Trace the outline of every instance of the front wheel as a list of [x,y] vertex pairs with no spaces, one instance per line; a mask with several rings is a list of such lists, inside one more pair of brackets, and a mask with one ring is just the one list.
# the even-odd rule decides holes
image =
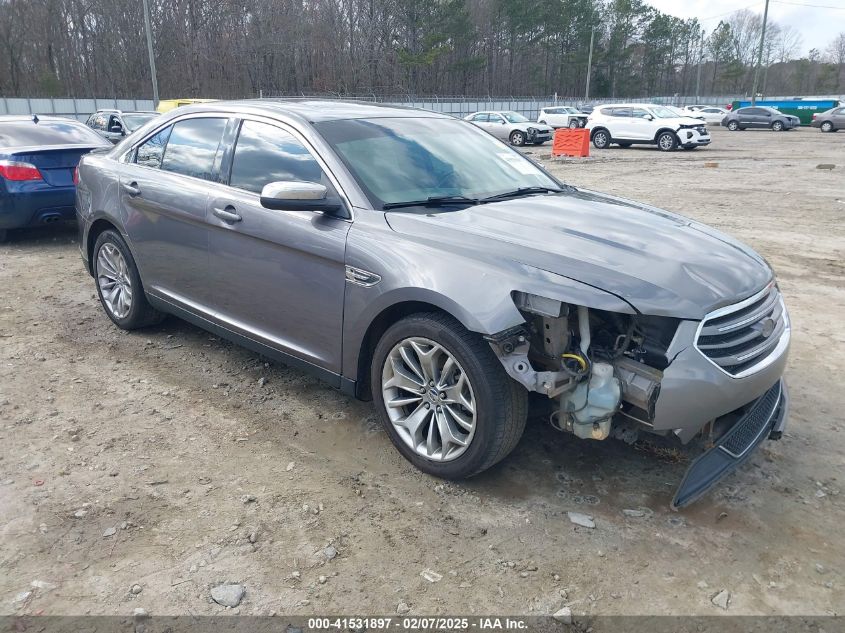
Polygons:
[[673,132],[667,131],[660,134],[657,139],[658,148],[662,151],[672,151],[676,149],[678,145],[678,140],[676,135]]
[[779,121],[774,121],[771,126],[771,129],[776,132],[780,132],[784,130],[784,126],[783,122]]
[[509,139],[511,144],[515,146],[523,146],[525,143],[525,135],[522,131],[516,130],[511,133]]
[[121,329],[131,330],[159,323],[164,318],[163,314],[151,307],[145,296],[138,270],[131,253],[123,238],[114,230],[106,230],[98,236],[93,251],[93,265],[99,299],[108,317]]
[[578,121],[576,120],[571,120],[569,123],[568,127],[571,129],[579,128],[580,126]]
[[472,476],[492,466],[511,452],[521,438],[527,415],[527,392],[522,386],[510,379],[489,345],[481,336],[470,332],[448,315],[437,313],[420,313],[406,317],[389,328],[377,344],[372,360],[371,381],[375,406],[392,442],[404,457],[422,471],[438,477],[456,479]]
[[739,130],[739,125],[737,121],[730,121],[727,126],[728,130],[732,131],[736,131]]

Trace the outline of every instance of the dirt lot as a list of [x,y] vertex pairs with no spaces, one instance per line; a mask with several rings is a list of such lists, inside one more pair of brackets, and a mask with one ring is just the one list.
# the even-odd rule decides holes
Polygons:
[[[841,614],[845,600],[845,418],[841,376],[845,373],[845,234],[845,136],[806,129],[788,133],[715,131],[712,148],[666,155],[649,148],[597,150],[589,160],[549,161],[549,148],[530,150],[567,181],[679,211],[736,235],[763,253],[776,268],[793,320],[793,345],[788,373],[793,407],[786,437],[766,444],[743,469],[690,509],[674,514],[667,505],[686,465],[613,441],[590,443],[557,433],[541,421],[532,421],[515,454],[490,472],[457,486],[422,475],[400,458],[376,422],[370,404],[357,402],[297,371],[272,363],[173,318],[149,331],[127,334],[112,326],[97,303],[92,279],[82,269],[73,230],[21,232],[0,248],[0,613],[127,614],[139,606],[154,614],[216,614],[226,610],[210,600],[210,588],[225,581],[246,585],[241,614],[382,613],[460,613],[547,614],[569,604],[575,614],[724,614],[710,599],[723,588],[731,593],[729,614]],[[569,509],[594,515],[596,529],[575,528],[566,517]],[[420,577],[427,568],[443,576],[437,583]],[[645,508],[645,517],[627,517],[622,509]],[[327,561],[328,545],[339,553]]]

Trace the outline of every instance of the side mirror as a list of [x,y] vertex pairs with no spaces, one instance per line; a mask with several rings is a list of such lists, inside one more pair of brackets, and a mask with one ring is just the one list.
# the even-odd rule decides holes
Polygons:
[[318,211],[331,214],[338,212],[342,209],[341,201],[337,198],[328,196],[328,189],[323,185],[318,183],[302,181],[280,181],[269,183],[263,187],[260,199],[261,205],[266,208],[276,210],[289,210]]
[[650,114],[646,114],[645,118],[649,121],[653,121],[654,120],[654,116]]
[[115,124],[111,126],[109,131],[113,133],[123,133],[123,129],[122,126],[118,124]]

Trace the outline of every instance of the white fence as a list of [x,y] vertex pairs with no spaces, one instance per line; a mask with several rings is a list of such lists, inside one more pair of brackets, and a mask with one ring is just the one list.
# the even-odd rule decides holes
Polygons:
[[75,118],[83,121],[87,119],[89,115],[99,109],[116,109],[128,111],[155,110],[153,100],[135,99],[87,99],[65,98],[0,98],[0,115],[28,115],[32,114],[61,116]]

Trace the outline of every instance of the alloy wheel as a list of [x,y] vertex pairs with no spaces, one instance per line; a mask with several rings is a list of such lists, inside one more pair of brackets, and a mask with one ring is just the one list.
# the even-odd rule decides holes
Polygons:
[[440,344],[422,337],[410,337],[402,340],[392,348],[385,361],[382,371],[382,394],[388,416],[395,431],[407,445],[419,455],[433,461],[444,462],[458,458],[467,450],[474,436],[476,428],[476,403],[472,386],[467,375],[456,358]]
[[595,134],[594,139],[594,144],[597,148],[601,149],[605,148],[608,144],[608,137],[606,133],[602,131],[600,131]]
[[524,137],[522,132],[514,132],[511,136],[511,143],[516,146],[521,146],[524,142]]
[[106,243],[99,250],[97,258],[97,280],[105,306],[116,319],[125,319],[132,308],[132,298],[133,294],[131,281],[126,261],[120,251],[114,244]]
[[831,132],[833,129],[833,125],[831,122],[827,121],[821,125],[821,130],[824,132]]

